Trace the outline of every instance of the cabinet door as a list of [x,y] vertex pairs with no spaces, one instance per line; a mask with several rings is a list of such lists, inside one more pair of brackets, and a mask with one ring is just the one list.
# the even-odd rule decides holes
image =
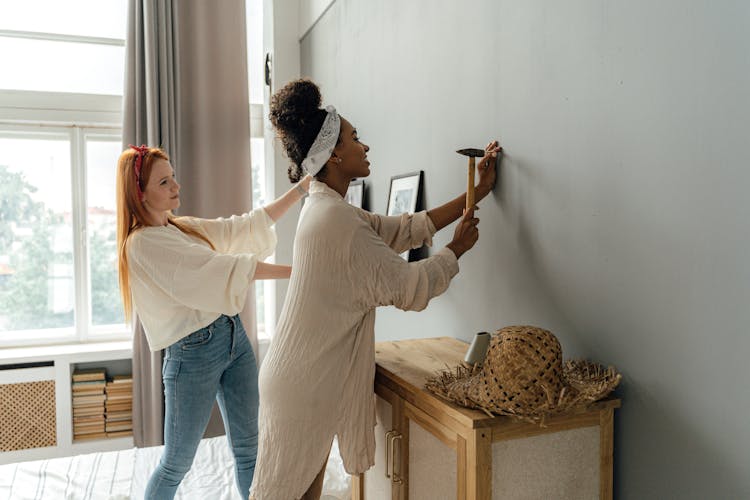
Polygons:
[[390,457],[386,457],[386,451],[391,449],[387,444],[386,435],[394,430],[393,423],[393,409],[392,404],[380,397],[376,397],[376,419],[375,436],[376,446],[375,465],[364,474],[364,500],[387,500],[392,499],[392,483],[391,478],[386,476],[386,472],[390,476],[390,472],[386,470],[386,463],[390,464]]
[[434,434],[434,426],[429,430],[413,419],[407,417],[406,422],[408,426],[408,500],[427,500],[456,498],[457,492],[457,458],[455,449]]

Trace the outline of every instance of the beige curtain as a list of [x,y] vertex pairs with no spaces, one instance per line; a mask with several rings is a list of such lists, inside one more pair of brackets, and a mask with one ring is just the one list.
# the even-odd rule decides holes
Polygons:
[[[245,0],[223,0],[219,3],[196,0],[130,0],[129,4],[123,125],[123,147],[132,144],[160,145],[168,152],[181,185],[182,204],[179,214],[206,217],[227,216],[248,211],[252,206],[252,198],[245,11]],[[151,353],[136,316],[133,327],[133,374],[134,390],[133,413],[134,440],[137,447],[163,444],[163,388],[161,378],[162,352]],[[241,318],[257,353],[255,322],[255,294],[252,290]],[[223,434],[220,415],[216,406],[205,436]]]

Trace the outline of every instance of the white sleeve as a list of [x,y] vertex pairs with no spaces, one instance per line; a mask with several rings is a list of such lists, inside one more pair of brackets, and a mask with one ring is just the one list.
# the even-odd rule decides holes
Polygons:
[[277,242],[277,238],[273,228],[274,222],[262,207],[242,215],[234,215],[228,218],[206,219],[187,217],[179,219],[195,226],[209,238],[219,253],[250,253],[255,255],[259,261],[264,260],[274,252]]
[[432,237],[436,232],[436,228],[425,210],[412,214],[407,213],[395,216],[385,216],[368,212],[360,209],[360,213],[366,218],[373,229],[385,242],[392,249],[398,254],[410,249],[419,248],[423,245],[432,246]]
[[442,249],[429,258],[416,262],[408,263],[383,241],[383,239],[370,228],[363,228],[356,229],[351,245],[350,262],[354,286],[358,289],[355,293],[364,309],[385,305],[393,305],[399,309],[418,311],[424,309],[432,298],[442,294],[447,288],[451,280],[459,271],[456,255],[448,248]]
[[134,275],[147,286],[158,288],[173,301],[192,309],[228,314],[234,314],[240,311],[244,306],[247,291],[254,275],[258,259],[250,253],[224,254],[214,251],[203,243],[197,243],[189,237],[176,232],[149,233],[138,231],[129,237],[127,249],[129,272]]

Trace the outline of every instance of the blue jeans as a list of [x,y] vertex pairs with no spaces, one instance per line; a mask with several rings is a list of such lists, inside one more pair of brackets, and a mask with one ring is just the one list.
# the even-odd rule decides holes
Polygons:
[[209,419],[214,400],[218,401],[227,434],[235,459],[235,478],[241,498],[247,498],[255,469],[258,438],[258,405],[259,401],[256,362],[253,351],[239,316],[230,317],[222,315],[211,324],[183,338],[166,349],[162,371],[165,394],[164,450],[159,465],[150,478],[145,495],[146,500],[173,500],[180,483],[190,468]]

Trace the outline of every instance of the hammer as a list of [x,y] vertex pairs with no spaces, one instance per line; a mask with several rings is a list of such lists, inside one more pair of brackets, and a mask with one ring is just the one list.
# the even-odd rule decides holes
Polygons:
[[470,210],[475,205],[475,157],[482,157],[486,154],[484,150],[475,148],[466,148],[455,151],[459,154],[464,155],[469,157],[468,168],[468,176],[466,198],[466,211]]

